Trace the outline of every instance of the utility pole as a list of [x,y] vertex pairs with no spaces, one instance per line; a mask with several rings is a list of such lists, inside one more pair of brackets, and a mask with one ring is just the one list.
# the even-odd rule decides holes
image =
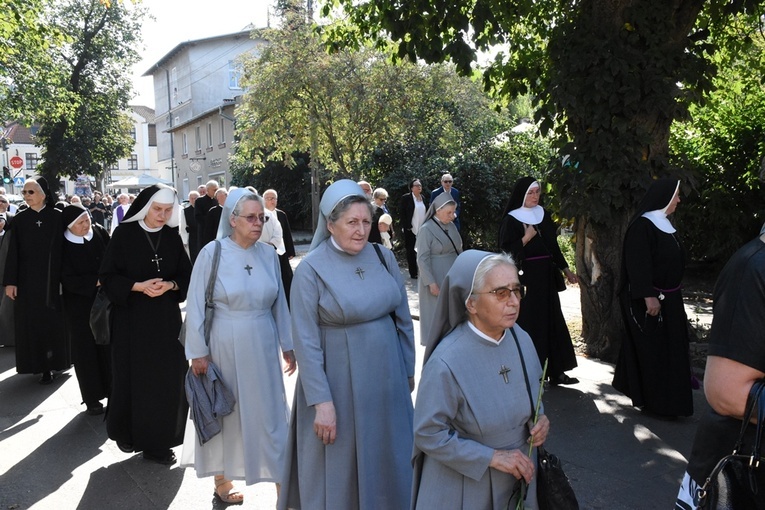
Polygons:
[[[310,161],[311,179],[312,226],[315,232],[318,221],[320,202],[319,163],[318,158],[317,122],[315,116],[311,115],[310,129],[311,151]],[[307,22],[310,23],[313,18],[313,0],[307,0]]]

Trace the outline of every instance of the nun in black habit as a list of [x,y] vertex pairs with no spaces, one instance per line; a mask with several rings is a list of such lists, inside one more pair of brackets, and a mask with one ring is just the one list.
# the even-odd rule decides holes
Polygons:
[[623,246],[620,301],[627,332],[623,341],[613,380],[614,388],[632,398],[633,405],[648,413],[667,417],[688,416],[693,415],[693,408],[687,318],[683,303],[681,283],[685,265],[685,254],[675,229],[667,217],[672,214],[680,201],[678,180],[665,178],[654,182],[642,200],[627,229]]
[[26,181],[22,194],[28,207],[17,214],[11,224],[8,250],[3,281],[6,296],[15,301],[14,314],[16,341],[16,368],[18,373],[42,373],[40,384],[50,384],[53,379],[53,372],[70,368],[70,355],[69,346],[63,331],[59,291],[60,263],[63,227],[60,211],[54,208],[55,200],[48,187],[47,181],[41,176]]
[[106,251],[99,278],[113,305],[111,343],[113,370],[112,388],[107,415],[107,434],[125,452],[142,451],[145,459],[169,465],[177,459],[170,448],[182,444],[188,408],[184,388],[184,379],[188,366],[183,347],[178,340],[181,323],[179,304],[185,300],[192,267],[177,229],[181,212],[174,188],[159,184],[146,188],[138,196],[115,231]]
[[109,239],[109,235],[105,228],[91,220],[90,213],[85,207],[73,204],[66,207],[62,212],[62,217],[65,227],[62,251],[61,280],[64,317],[80,392],[88,414],[95,415],[102,414],[104,409],[100,401],[108,396],[111,382],[111,367],[109,346],[96,345],[89,323],[90,313],[96,295],[98,282],[98,273]]
[[520,281],[527,289],[517,322],[532,337],[541,365],[548,359],[548,378],[552,384],[577,384],[578,380],[567,375],[565,371],[575,368],[577,364],[570,333],[562,313],[558,291],[565,290],[561,270],[570,283],[578,283],[578,278],[569,268],[557,242],[558,228],[547,211],[539,204],[541,196],[541,185],[532,177],[524,177],[518,180],[502,215],[498,238],[499,250],[512,255],[519,268]]

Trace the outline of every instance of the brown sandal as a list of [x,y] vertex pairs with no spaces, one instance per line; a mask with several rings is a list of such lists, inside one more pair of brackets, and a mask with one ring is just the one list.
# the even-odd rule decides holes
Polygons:
[[215,496],[222,502],[226,504],[242,504],[244,500],[244,496],[242,493],[235,490],[232,481],[226,479],[221,476],[221,478],[215,477]]

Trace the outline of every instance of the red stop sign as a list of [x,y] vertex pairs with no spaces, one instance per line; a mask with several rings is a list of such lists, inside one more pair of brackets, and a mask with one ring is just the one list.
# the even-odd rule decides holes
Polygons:
[[21,157],[17,156],[14,156],[10,158],[10,164],[12,168],[17,170],[22,168],[24,165],[24,161]]

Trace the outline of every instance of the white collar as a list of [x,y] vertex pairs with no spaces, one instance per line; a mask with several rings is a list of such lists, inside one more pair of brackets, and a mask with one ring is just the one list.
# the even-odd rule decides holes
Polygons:
[[148,227],[145,223],[143,219],[139,220],[138,221],[139,225],[146,231],[149,232],[156,232],[160,231],[163,227],[165,225],[158,227],[154,228]]
[[466,321],[471,330],[475,333],[480,337],[490,342],[495,345],[499,345],[504,339],[506,335],[506,329],[501,338],[497,340],[492,338],[481,331],[470,321]]
[[544,217],[544,209],[538,205],[532,208],[522,207],[512,210],[508,214],[524,224],[532,225],[536,225],[541,223]]
[[334,247],[340,251],[341,251],[344,253],[349,253],[339,246],[339,245],[331,235],[330,236],[330,240]]
[[77,244],[84,244],[85,240],[89,241],[93,239],[93,229],[91,228],[85,236],[78,236],[74,234],[68,229],[64,232],[64,237],[70,242]]
[[670,234],[676,233],[676,230],[668,219],[666,214],[661,210],[654,210],[642,214],[641,216],[647,219],[653,223],[660,231]]

